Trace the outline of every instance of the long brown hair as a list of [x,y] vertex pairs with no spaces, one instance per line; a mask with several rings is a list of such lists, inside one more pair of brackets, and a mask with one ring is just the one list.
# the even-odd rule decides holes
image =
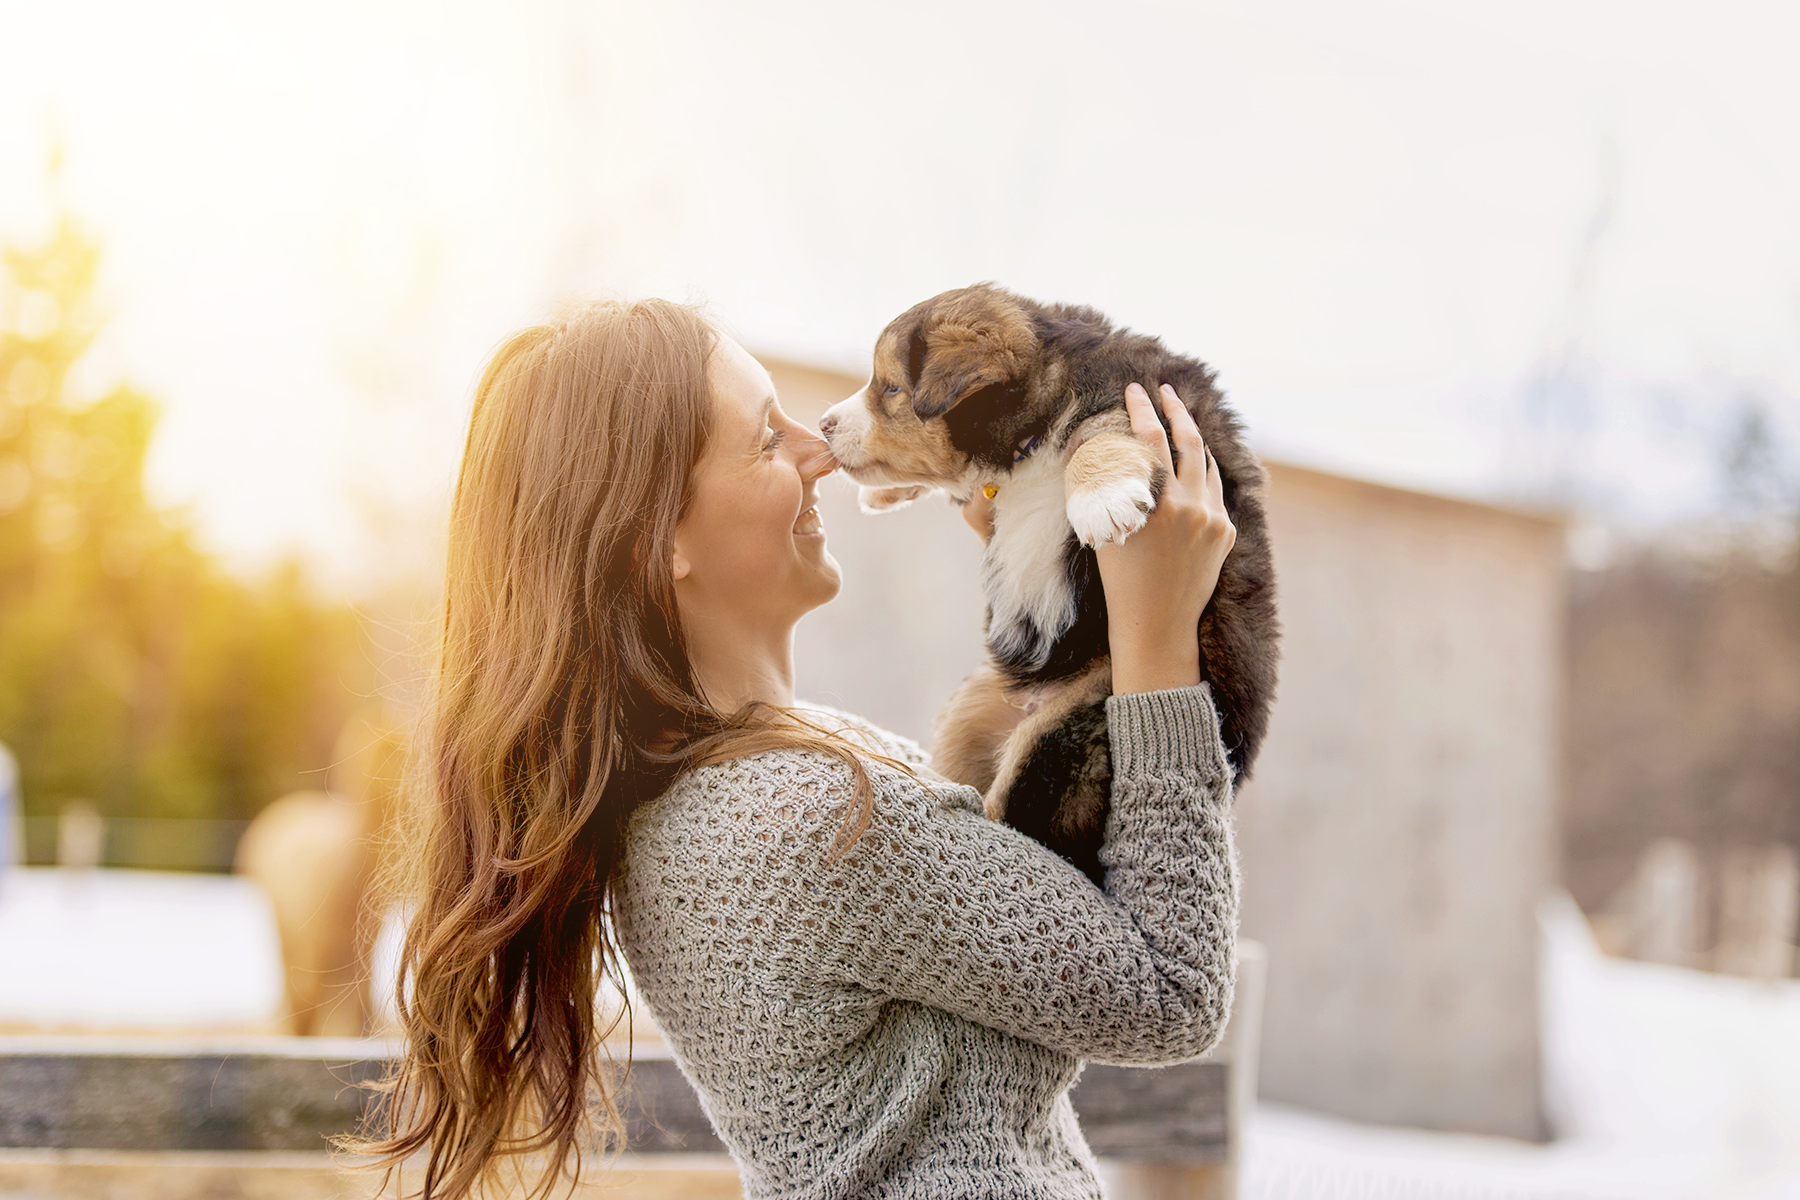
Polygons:
[[684,770],[769,748],[804,747],[835,755],[852,770],[859,802],[848,810],[840,848],[866,827],[873,790],[852,746],[790,712],[759,704],[725,715],[708,706],[689,663],[671,573],[673,539],[714,417],[706,370],[719,336],[698,311],[665,300],[594,304],[513,336],[494,354],[479,383],[452,507],[441,635],[433,687],[420,728],[408,866],[414,914],[405,934],[396,998],[408,1047],[387,1083],[380,1128],[352,1146],[393,1173],[407,1157],[424,1152],[421,1196],[461,1200],[528,1156],[537,1164],[531,1194],[546,1194],[578,1171],[584,1144],[619,1144],[623,1130],[596,1010],[596,987],[622,970],[608,921],[628,818]]

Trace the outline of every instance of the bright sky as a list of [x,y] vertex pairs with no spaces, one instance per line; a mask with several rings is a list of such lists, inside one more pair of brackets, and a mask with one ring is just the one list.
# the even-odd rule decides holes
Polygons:
[[1283,0],[1253,4],[920,2],[900,5],[702,0],[488,3],[323,0],[284,8],[213,1],[0,0],[0,238],[38,232],[50,204],[41,169],[52,127],[66,143],[65,193],[105,243],[111,329],[91,378],[132,377],[166,405],[152,482],[240,562],[301,546],[339,579],[365,574],[370,556],[431,543],[475,371],[499,338],[569,297],[653,292],[703,300],[751,347],[860,371],[884,321],[934,291],[990,278],[1040,298],[1085,301],[1214,364],[1264,452],[1366,476],[1459,493],[1517,499],[1570,476],[1587,503],[1638,523],[1691,512],[1716,499],[1718,449],[1743,396],[1770,406],[1791,452],[1800,440],[1800,10],[1779,3],[1529,0],[1481,5]]

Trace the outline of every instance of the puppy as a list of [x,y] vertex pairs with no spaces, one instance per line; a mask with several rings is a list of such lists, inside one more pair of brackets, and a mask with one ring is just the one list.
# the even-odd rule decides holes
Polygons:
[[1142,527],[1165,485],[1162,467],[1131,429],[1123,392],[1135,380],[1155,396],[1162,383],[1175,387],[1219,466],[1236,541],[1197,629],[1204,671],[1217,705],[1236,782],[1248,776],[1265,733],[1276,677],[1278,627],[1264,501],[1266,479],[1203,363],[1167,351],[1157,339],[1117,329],[1092,308],[1035,302],[985,283],[932,297],[891,321],[877,340],[871,381],[863,391],[829,408],[820,425],[838,462],[861,485],[865,510],[890,510],[938,488],[960,505],[981,491],[993,498],[993,526],[984,561],[987,661],[966,679],[937,720],[933,766],[944,776],[984,791],[987,814],[1041,840],[1100,882],[1098,857],[1109,802],[1110,756],[1103,704],[1111,689],[1106,609],[1092,546],[1125,539]]

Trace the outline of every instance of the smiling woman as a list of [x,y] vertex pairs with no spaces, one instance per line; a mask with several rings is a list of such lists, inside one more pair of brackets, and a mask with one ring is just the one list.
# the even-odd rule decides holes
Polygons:
[[623,971],[605,916],[622,869],[624,826],[634,812],[685,770],[771,749],[810,749],[843,766],[854,800],[844,813],[846,837],[865,824],[873,795],[862,759],[817,722],[791,710],[791,633],[800,614],[836,594],[837,574],[812,511],[814,481],[832,466],[820,440],[779,413],[766,372],[693,309],[664,301],[593,305],[515,335],[494,354],[479,384],[451,512],[445,603],[433,686],[420,727],[411,858],[398,864],[418,905],[403,942],[396,999],[409,1053],[388,1085],[386,1124],[359,1146],[390,1166],[427,1149],[424,1195],[461,1197],[493,1177],[508,1155],[545,1153],[545,1182],[578,1169],[592,1086],[608,1129],[619,1128],[593,1002],[601,977]]

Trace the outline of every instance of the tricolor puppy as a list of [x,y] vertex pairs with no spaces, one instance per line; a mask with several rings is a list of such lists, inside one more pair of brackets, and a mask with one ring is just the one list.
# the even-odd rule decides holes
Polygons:
[[1211,686],[1237,781],[1248,775],[1264,735],[1276,678],[1277,636],[1272,568],[1264,509],[1265,476],[1202,363],[1167,351],[1157,339],[1115,328],[1092,308],[1040,304],[986,284],[942,293],[891,321],[877,341],[870,385],[828,410],[820,425],[834,455],[861,489],[868,511],[897,507],[935,488],[964,504],[980,490],[993,498],[993,528],[984,559],[988,661],[967,678],[936,722],[934,765],[946,777],[984,790],[987,812],[1058,850],[1097,881],[1111,767],[1103,704],[1111,686],[1105,603],[1092,546],[1128,537],[1145,523],[1164,485],[1161,467],[1130,427],[1123,391],[1134,380],[1154,395],[1169,383],[1188,407],[1218,465],[1237,539],[1197,629],[1204,674]]

